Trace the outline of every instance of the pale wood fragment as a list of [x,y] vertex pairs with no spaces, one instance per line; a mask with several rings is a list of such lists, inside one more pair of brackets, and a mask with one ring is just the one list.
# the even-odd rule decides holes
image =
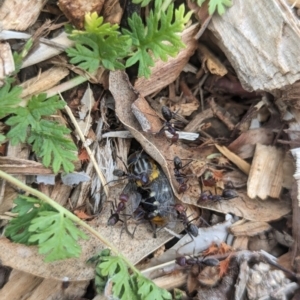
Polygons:
[[198,26],[194,25],[185,30],[182,34],[182,41],[186,44],[186,48],[182,49],[175,58],[169,58],[167,62],[164,62],[160,60],[155,62],[155,66],[151,70],[151,77],[148,79],[143,78],[139,78],[135,83],[134,87],[144,96],[146,96],[160,90],[177,79],[183,68],[193,54],[197,46],[197,42],[194,37],[197,27]]
[[293,7],[295,7],[300,8],[300,0],[287,0],[288,3]]
[[64,78],[69,74],[69,70],[67,68],[61,67],[52,67],[52,68],[42,73],[36,77],[30,79],[26,81],[20,85],[23,89],[21,96],[23,98],[29,97],[35,94],[38,94],[46,91],[46,90],[51,88],[56,85]]
[[54,46],[50,46],[43,43],[40,43],[38,47],[33,50],[24,60],[21,68],[24,68],[38,63],[42,61],[44,61],[57,55],[63,52],[63,48],[65,49],[69,47],[72,47],[75,43],[69,39],[68,38],[66,33],[62,32],[61,34],[54,38],[50,40],[49,39],[49,43],[53,42],[56,44],[60,44],[61,46],[62,47],[58,48]]
[[296,170],[293,176],[294,176],[295,179],[297,184],[297,196],[299,207],[300,205],[300,148],[295,148],[297,149],[292,149],[291,152],[294,157],[295,161]]
[[293,83],[300,78],[300,56],[298,55],[300,46],[300,32],[299,21],[295,16],[287,4],[285,0],[272,0],[268,1],[254,0],[235,0],[232,6],[221,16],[214,14],[208,27],[214,36],[217,44],[224,52],[237,74],[244,88],[250,91],[255,90],[274,90]]
[[19,0],[17,1],[5,0],[0,9],[0,25],[1,29],[13,29],[17,30],[22,31],[26,30],[27,28],[35,23],[41,11],[47,0],[37,0],[23,1]]
[[167,289],[168,290],[172,290],[177,287],[179,287],[186,283],[187,279],[187,275],[185,272],[181,271],[175,273],[157,278],[153,280],[155,284],[161,288]]
[[[20,271],[16,270],[12,270],[8,281],[0,291],[0,299],[26,299],[28,298],[24,296],[28,296],[43,280],[42,278]],[[24,298],[20,298],[22,294]]]
[[237,236],[234,240],[232,247],[235,249],[244,250],[248,250],[248,244],[249,238],[246,236]]
[[236,154],[243,159],[252,158],[255,150],[255,145],[258,143],[266,145],[270,145],[274,138],[274,134],[271,128],[258,128],[256,129],[251,129],[243,133],[228,146],[228,149],[232,151]]
[[68,287],[65,289],[62,288],[62,281],[58,281],[49,279],[44,279],[36,288],[26,300],[30,300],[43,299],[47,300],[66,299],[74,299],[82,297],[85,294],[89,281],[69,282]]
[[275,147],[271,146],[266,146],[259,144],[257,144],[249,175],[248,180],[247,193],[250,198],[258,197],[263,200],[264,200],[269,196],[274,198],[278,198],[280,194],[282,188],[283,176],[283,168],[282,168],[284,156],[284,151]]
[[250,170],[250,166],[246,161],[242,159],[234,153],[224,146],[222,146],[215,144],[215,147],[226,157],[231,161],[242,171],[246,174],[249,174]]
[[226,68],[221,62],[205,45],[200,43],[198,46],[198,51],[199,61],[202,61],[202,65],[203,65],[208,69],[210,73],[215,74],[221,76],[225,76],[228,72]]
[[269,230],[271,229],[271,227],[268,223],[264,222],[258,222],[260,221],[254,222],[255,221],[250,221],[243,224],[237,225],[232,225],[229,229],[231,233],[235,236],[254,236]]
[[[0,81],[1,81],[5,78],[4,77],[9,75],[15,70],[15,66],[13,57],[11,49],[9,43],[5,43],[7,42],[3,43],[0,43]],[[0,83],[1,86],[1,82]]]
[[49,169],[45,167],[40,163],[38,162],[25,159],[21,159],[16,157],[4,156],[5,157],[0,157],[0,166],[1,170],[10,174],[23,175],[27,175],[48,174],[53,174],[53,172]]

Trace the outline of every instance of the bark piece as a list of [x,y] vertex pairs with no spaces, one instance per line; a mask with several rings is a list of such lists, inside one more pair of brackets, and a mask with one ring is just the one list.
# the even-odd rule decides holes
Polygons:
[[[0,291],[0,299],[26,299],[21,296],[27,295],[28,296],[31,292],[33,290],[43,281],[43,279],[33,275],[16,270],[13,270],[11,273],[8,281],[5,285]],[[42,299],[46,299],[44,298],[39,298]]]
[[186,44],[186,48],[182,49],[175,58],[169,58],[167,62],[159,61],[161,60],[155,62],[155,66],[151,70],[151,77],[148,79],[143,78],[139,78],[136,82],[134,86],[144,97],[150,94],[160,90],[177,79],[183,68],[193,54],[197,46],[197,42],[194,38],[195,33],[197,26],[193,25],[185,30],[182,34],[182,41]]
[[21,84],[21,87],[23,87],[23,90],[21,96],[23,98],[29,97],[35,94],[38,94],[43,92],[51,88],[56,85],[64,78],[69,74],[69,70],[67,68],[61,67],[54,67],[44,72],[36,77],[32,78]]
[[232,225],[229,230],[235,236],[254,236],[260,233],[262,233],[271,229],[271,227],[268,223],[264,222],[246,222],[246,223],[239,225]]
[[7,156],[9,157],[0,157],[0,164],[1,170],[10,174],[27,175],[48,174],[53,174],[53,172],[49,169],[43,166],[41,163],[24,159],[13,157]]
[[259,128],[257,129],[252,129],[247,131],[243,133],[235,140],[228,146],[228,149],[232,151],[236,154],[243,159],[252,158],[255,150],[255,145],[258,143],[265,145],[270,145],[274,137],[274,135],[272,131],[272,129],[266,128]]
[[[4,79],[5,76],[9,76],[9,74],[13,72],[15,69],[14,59],[13,58],[11,49],[9,43],[0,43],[0,80],[1,81]],[[0,81],[0,86],[1,84],[2,83]]]
[[266,146],[259,144],[257,144],[254,156],[249,175],[248,182],[247,193],[250,198],[258,197],[263,200],[264,200],[269,196],[274,198],[278,198],[280,194],[282,188],[283,176],[283,170],[282,166],[283,164],[284,154],[283,150],[277,148],[272,146]]
[[300,57],[297,52],[300,47],[300,35],[299,22],[290,9],[285,0],[273,0],[266,2],[258,0],[236,0],[232,6],[221,17],[215,13],[208,27],[216,39],[216,43],[224,52],[237,74],[244,88],[250,91],[255,90],[273,90],[291,84],[300,79]]
[[20,1],[16,1],[6,0],[2,5],[0,9],[0,19],[1,21],[0,25],[1,29],[12,29],[21,31],[25,31],[27,28],[35,23],[41,11],[47,0],[40,0]]
[[250,170],[250,166],[249,164],[234,153],[230,151],[224,146],[222,146],[215,144],[215,147],[226,157],[231,161],[242,171],[246,174],[249,174]]
[[296,161],[295,163],[296,167],[296,170],[294,174],[294,177],[296,181],[297,185],[297,196],[299,207],[300,205],[300,148],[295,148],[297,149],[292,149],[291,152],[293,155]]
[[87,12],[95,12],[99,15],[102,9],[104,2],[104,0],[94,0],[90,1],[80,0],[59,0],[58,5],[59,7],[75,27],[79,29],[82,29],[84,24],[84,17]]

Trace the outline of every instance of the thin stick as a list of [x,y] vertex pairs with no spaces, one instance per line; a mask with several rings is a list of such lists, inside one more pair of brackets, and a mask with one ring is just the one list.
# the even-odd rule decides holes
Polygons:
[[[96,172],[97,173],[102,184],[106,195],[107,197],[109,193],[107,185],[107,182],[103,174],[98,166],[97,162],[92,152],[88,146],[87,146],[85,138],[73,114],[70,108],[66,105],[65,105],[64,109],[65,109],[69,116],[73,124],[76,129],[79,136],[92,162]],[[61,94],[59,94],[62,99],[64,100]]]

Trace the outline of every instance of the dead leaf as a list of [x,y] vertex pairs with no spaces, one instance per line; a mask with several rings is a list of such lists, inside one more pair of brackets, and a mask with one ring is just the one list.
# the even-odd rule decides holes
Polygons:
[[81,152],[78,154],[78,159],[82,162],[89,162],[90,159],[88,154],[85,148],[83,148],[79,151]]

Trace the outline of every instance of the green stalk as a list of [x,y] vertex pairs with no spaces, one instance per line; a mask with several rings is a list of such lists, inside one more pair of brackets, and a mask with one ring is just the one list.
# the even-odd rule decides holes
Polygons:
[[44,194],[39,191],[28,186],[21,182],[17,179],[10,175],[0,170],[0,177],[5,180],[34,196],[35,196],[50,205],[58,211],[62,213],[71,220],[84,228],[98,239],[112,251],[115,255],[121,257],[131,270],[139,275],[144,276],[140,272],[124,255],[119,252],[117,248],[106,239],[97,231],[91,227],[79,218],[66,209],[50,198]]

